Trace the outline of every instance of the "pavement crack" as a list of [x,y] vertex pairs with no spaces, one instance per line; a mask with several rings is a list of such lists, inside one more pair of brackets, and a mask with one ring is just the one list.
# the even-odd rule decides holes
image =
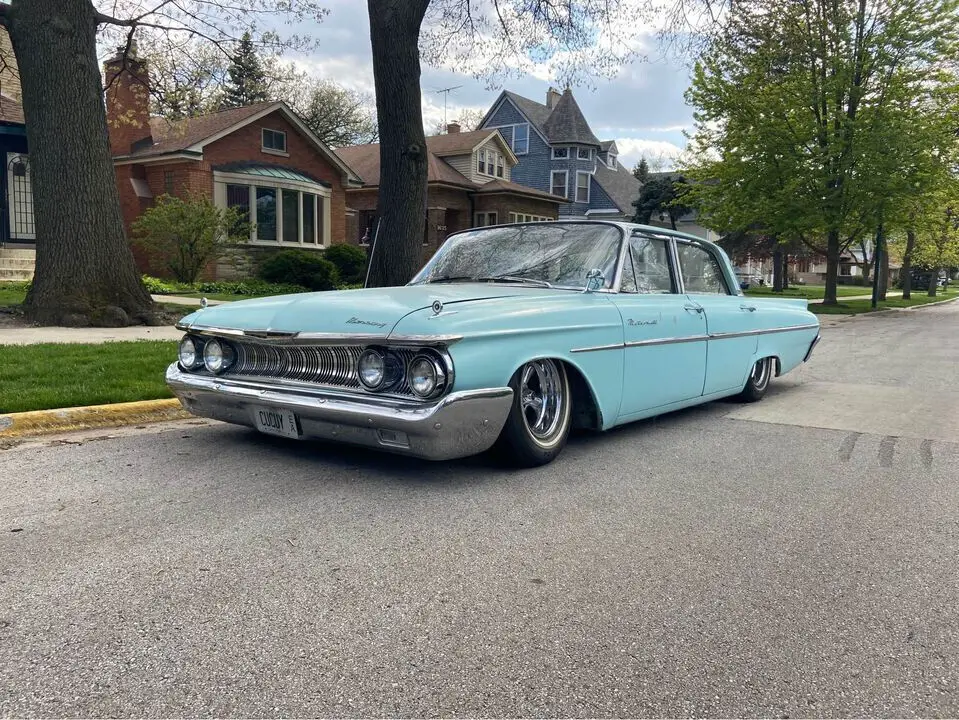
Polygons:
[[920,448],[920,456],[923,466],[927,468],[931,468],[933,463],[933,441],[929,439],[926,439],[922,441]]
[[885,436],[880,444],[879,453],[879,463],[880,467],[891,467],[893,456],[894,456],[898,437],[892,436]]
[[858,432],[852,432],[843,439],[838,452],[840,462],[848,462],[851,458],[857,443],[862,434]]

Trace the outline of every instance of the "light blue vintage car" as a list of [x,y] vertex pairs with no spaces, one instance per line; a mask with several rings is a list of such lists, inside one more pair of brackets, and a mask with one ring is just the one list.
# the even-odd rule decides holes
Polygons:
[[205,308],[183,318],[179,360],[168,367],[166,382],[189,412],[285,437],[338,441],[435,460],[468,456],[496,447],[516,466],[550,463],[561,451],[572,427],[600,430],[731,395],[756,402],[766,393],[771,377],[787,373],[808,359],[819,339],[819,323],[804,300],[747,298],[742,295],[729,260],[720,247],[695,237],[658,228],[616,222],[558,221],[482,227],[453,234],[408,286],[270,297]]

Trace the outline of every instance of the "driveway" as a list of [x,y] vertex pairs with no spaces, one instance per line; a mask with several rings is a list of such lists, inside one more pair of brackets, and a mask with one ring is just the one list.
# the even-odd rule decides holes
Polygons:
[[482,459],[430,465],[361,451],[286,442],[206,421],[45,440],[0,452],[0,714],[7,716],[763,716],[959,716],[959,609],[959,446],[956,441],[959,304],[851,320],[827,329],[810,365],[777,383],[760,405],[716,403],[597,436],[576,437],[557,463],[535,471],[507,472]]

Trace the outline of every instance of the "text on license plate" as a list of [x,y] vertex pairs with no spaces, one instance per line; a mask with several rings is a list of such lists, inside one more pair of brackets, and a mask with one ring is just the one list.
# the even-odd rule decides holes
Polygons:
[[264,433],[293,438],[299,437],[299,430],[295,414],[291,411],[282,409],[258,406],[252,409],[254,421],[257,429]]

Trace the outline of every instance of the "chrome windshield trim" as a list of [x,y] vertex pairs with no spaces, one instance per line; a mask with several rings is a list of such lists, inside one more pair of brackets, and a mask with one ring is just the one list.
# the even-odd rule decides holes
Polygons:
[[260,342],[273,344],[356,345],[375,344],[380,343],[405,345],[428,346],[448,345],[463,339],[462,335],[445,334],[427,335],[402,334],[396,335],[387,333],[373,334],[333,333],[307,333],[292,331],[279,331],[267,329],[243,330],[242,329],[200,325],[185,325],[177,323],[176,328],[185,332],[207,337],[247,338]]

